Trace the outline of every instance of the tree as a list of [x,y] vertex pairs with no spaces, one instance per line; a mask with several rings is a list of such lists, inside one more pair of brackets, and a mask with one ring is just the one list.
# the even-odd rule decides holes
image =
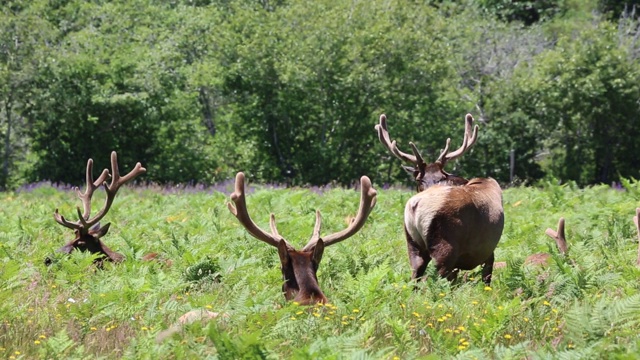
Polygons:
[[22,111],[29,106],[29,94],[39,65],[43,57],[48,51],[45,44],[52,38],[53,30],[48,24],[35,14],[29,13],[27,4],[17,0],[8,6],[0,8],[0,123],[2,127],[0,131],[3,140],[0,152],[2,156],[2,164],[0,174],[0,190],[6,189],[11,182],[11,177],[20,177],[14,171],[17,165],[26,160],[30,144],[26,136],[26,131],[28,127],[26,120],[22,115]]

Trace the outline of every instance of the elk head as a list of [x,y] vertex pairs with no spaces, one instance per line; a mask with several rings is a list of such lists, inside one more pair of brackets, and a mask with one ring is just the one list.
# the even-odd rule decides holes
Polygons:
[[[110,222],[101,227],[99,222],[108,212],[120,187],[146,171],[139,162],[135,165],[134,169],[124,176],[120,177],[117,161],[117,155],[114,150],[111,154],[111,173],[105,168],[97,180],[93,181],[93,159],[88,159],[86,173],[86,188],[84,194],[76,186],[75,190],[83,205],[83,212],[77,206],[78,221],[72,222],[65,219],[56,209],[53,217],[57,223],[74,231],[76,237],[57,251],[68,254],[75,250],[84,251],[101,255],[96,261],[100,266],[103,260],[118,262],[123,260],[124,256],[110,249],[99,239],[109,231]],[[101,186],[105,186],[106,198],[103,208],[94,216],[90,218],[91,208],[91,199],[95,190]],[[110,185],[105,181],[111,177]],[[44,263],[48,264],[51,262],[48,258]]]
[[245,176],[240,172],[236,175],[235,184],[235,190],[230,197],[233,203],[229,202],[227,207],[253,237],[277,248],[281,264],[281,270],[284,278],[283,291],[286,300],[293,300],[304,305],[319,303],[324,303],[328,301],[319,286],[316,275],[325,247],[335,244],[352,236],[361,229],[369,215],[375,205],[377,192],[373,189],[369,177],[361,176],[361,197],[358,212],[345,230],[325,236],[320,236],[321,224],[321,217],[320,212],[316,210],[316,221],[311,239],[301,250],[297,250],[279,234],[276,226],[274,213],[270,217],[270,233],[263,230],[256,225],[248,214],[245,198],[244,185]]
[[473,118],[471,114],[467,114],[465,118],[465,131],[462,146],[455,151],[449,153],[450,141],[450,137],[446,141],[446,145],[434,163],[426,163],[414,143],[410,142],[413,155],[399,151],[395,140],[391,141],[387,127],[387,118],[383,113],[380,117],[380,123],[375,126],[379,138],[382,144],[395,156],[402,161],[413,164],[413,166],[402,166],[415,180],[417,184],[417,191],[420,192],[435,184],[463,185],[467,183],[467,179],[447,173],[444,168],[448,161],[456,159],[462,155],[476,142],[478,129],[477,125],[472,129]]

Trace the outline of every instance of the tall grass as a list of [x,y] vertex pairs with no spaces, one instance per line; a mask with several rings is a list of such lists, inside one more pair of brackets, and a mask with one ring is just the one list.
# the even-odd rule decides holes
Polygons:
[[[484,287],[478,268],[453,284],[438,278],[432,266],[428,270],[429,279],[413,289],[402,226],[403,209],[411,190],[378,190],[378,203],[363,229],[352,238],[327,248],[317,276],[331,304],[306,308],[286,301],[280,292],[282,282],[276,249],[250,237],[225,207],[230,189],[122,189],[105,220],[113,224],[103,241],[128,258],[123,264],[94,268],[91,254],[55,255],[54,250],[64,244],[72,234],[53,220],[54,209],[71,218],[79,202],[70,190],[46,185],[0,195],[0,356],[7,358],[303,358],[371,358],[375,359],[448,358],[623,358],[640,352],[640,270],[635,266],[638,244],[632,219],[640,197],[640,184],[625,180],[622,190],[601,186],[585,189],[548,183],[536,188],[512,188],[504,191],[505,231],[496,253],[496,261],[507,261],[508,267],[495,270],[491,287]],[[260,226],[267,228],[269,213],[276,213],[279,230],[294,246],[304,245],[311,235],[316,208],[323,212],[323,234],[340,231],[358,208],[359,191],[340,189],[310,190],[255,187],[247,197],[249,211]],[[227,315],[206,323],[196,322],[159,344],[154,337],[191,309],[205,309]],[[558,255],[554,242],[543,233],[548,226],[554,228],[562,215],[566,220],[570,261]],[[552,253],[552,261],[542,268],[523,264],[527,255],[541,252]],[[162,261],[142,261],[142,255],[157,251]],[[55,262],[45,267],[43,259],[53,254]],[[102,203],[98,192],[94,201],[96,207]]]

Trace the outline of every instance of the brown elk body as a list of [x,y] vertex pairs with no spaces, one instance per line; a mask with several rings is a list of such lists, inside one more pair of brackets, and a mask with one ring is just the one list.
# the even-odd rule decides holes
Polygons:
[[357,214],[344,230],[327,236],[320,236],[321,220],[320,212],[316,210],[316,221],[311,239],[301,250],[297,250],[286,241],[277,231],[274,214],[270,215],[270,224],[271,232],[268,233],[257,226],[249,216],[246,205],[244,189],[244,174],[240,172],[236,175],[235,190],[231,197],[233,203],[228,203],[229,210],[253,237],[277,248],[281,264],[281,269],[284,280],[282,290],[286,300],[292,300],[303,305],[318,303],[326,303],[328,300],[320,288],[317,277],[317,273],[324,251],[325,247],[335,244],[352,236],[361,229],[376,203],[376,190],[372,188],[369,178],[364,175],[361,179],[361,196],[359,208]]
[[490,284],[494,259],[494,252],[502,233],[504,225],[504,214],[502,202],[502,190],[497,182],[490,178],[474,178],[469,180],[447,173],[444,169],[446,163],[459,157],[471,147],[477,139],[478,126],[472,128],[473,118],[469,113],[465,118],[465,132],[462,146],[455,151],[449,153],[450,139],[447,139],[445,147],[438,158],[434,163],[426,163],[414,144],[410,143],[413,155],[402,152],[398,149],[395,141],[391,141],[388,131],[385,115],[381,115],[380,122],[376,127],[380,141],[400,160],[414,164],[414,167],[404,167],[415,179],[418,193],[408,200],[405,208],[404,225],[410,263],[412,270],[412,279],[422,278],[429,262],[433,259],[439,274],[450,280],[454,280],[459,270],[469,270],[483,264],[482,276],[485,283]]
[[[110,222],[101,227],[99,222],[108,212],[120,187],[146,171],[139,162],[135,165],[134,169],[124,176],[120,177],[117,161],[117,155],[115,151],[111,153],[111,173],[105,168],[97,180],[93,181],[93,159],[88,159],[86,173],[86,188],[83,194],[76,186],[75,190],[83,205],[83,212],[78,206],[77,211],[79,220],[74,222],[66,220],[56,209],[53,217],[60,225],[74,230],[75,238],[57,250],[69,254],[74,250],[85,251],[100,255],[96,260],[97,265],[101,265],[103,260],[118,262],[124,260],[124,256],[112,250],[104,244],[101,239],[108,231],[110,227]],[[95,216],[90,217],[91,209],[91,199],[94,192],[99,186],[104,186],[106,194],[105,205]],[[46,258],[45,263],[50,264],[51,260]],[[111,178],[111,182],[107,184],[106,180]]]

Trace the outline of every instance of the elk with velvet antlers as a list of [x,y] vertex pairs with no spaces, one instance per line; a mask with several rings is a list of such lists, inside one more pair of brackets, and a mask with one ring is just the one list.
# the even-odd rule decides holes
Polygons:
[[[84,251],[100,255],[95,261],[101,267],[103,260],[118,262],[123,260],[124,256],[112,250],[99,239],[109,231],[110,223],[101,227],[99,222],[108,212],[120,187],[146,171],[139,162],[135,166],[129,173],[121,177],[118,168],[117,155],[114,150],[111,154],[111,173],[105,168],[97,180],[93,181],[93,159],[88,159],[86,173],[86,188],[84,194],[76,186],[75,190],[83,205],[83,212],[77,206],[77,212],[79,220],[74,222],[66,220],[56,209],[54,215],[55,222],[74,231],[76,237],[57,251],[68,254],[75,250]],[[104,185],[106,196],[104,206],[96,215],[90,218],[91,208],[91,199],[95,190]],[[51,260],[47,258],[44,263],[50,264]],[[111,182],[107,184],[109,177]]]
[[446,163],[461,156],[476,142],[478,129],[477,124],[472,131],[473,118],[471,114],[467,114],[465,120],[465,131],[462,146],[455,151],[449,153],[450,139],[447,139],[445,147],[434,163],[426,163],[414,143],[410,143],[413,155],[402,152],[397,147],[396,141],[391,141],[388,131],[386,115],[382,114],[375,128],[382,143],[395,156],[404,162],[413,163],[413,167],[404,167],[416,180],[418,193],[409,199],[405,208],[404,225],[413,280],[422,277],[430,260],[434,260],[439,275],[453,281],[459,270],[470,270],[483,264],[482,275],[484,283],[490,284],[494,260],[494,251],[503,231],[504,219],[501,188],[493,178],[474,178],[469,180],[443,171]]
[[316,210],[316,220],[312,236],[308,243],[299,251],[287,242],[277,231],[274,213],[270,217],[270,233],[263,230],[254,223],[248,213],[245,198],[244,186],[245,176],[241,171],[236,175],[235,184],[235,190],[230,197],[233,203],[229,202],[228,207],[231,212],[253,237],[277,248],[281,264],[281,270],[284,278],[283,291],[286,300],[293,300],[304,305],[319,303],[326,303],[328,300],[320,288],[316,275],[325,247],[335,244],[352,236],[361,229],[375,205],[377,192],[373,189],[369,177],[361,176],[361,197],[358,212],[345,230],[325,236],[320,236],[321,220],[320,212]]

